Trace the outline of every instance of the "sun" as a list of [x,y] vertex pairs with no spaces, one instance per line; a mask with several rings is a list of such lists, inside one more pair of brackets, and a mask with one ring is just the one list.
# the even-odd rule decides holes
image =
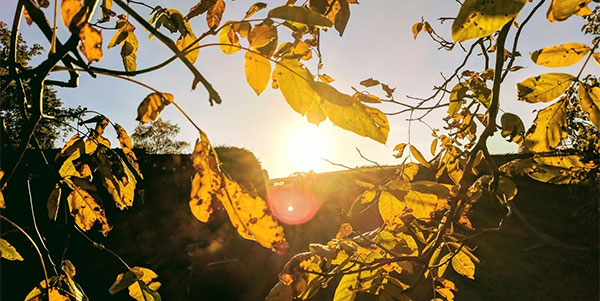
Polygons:
[[304,172],[312,170],[318,170],[325,162],[321,159],[326,157],[328,152],[328,146],[326,138],[316,126],[309,126],[301,128],[291,135],[288,145],[288,158],[294,170]]

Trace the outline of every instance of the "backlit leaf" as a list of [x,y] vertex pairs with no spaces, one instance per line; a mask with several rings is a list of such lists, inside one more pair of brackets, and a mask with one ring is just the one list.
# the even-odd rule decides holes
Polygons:
[[600,65],[600,52],[596,52],[598,53],[595,53],[592,55],[595,62],[599,67]]
[[404,150],[407,145],[406,143],[400,143],[394,147],[393,151],[396,152],[394,155],[395,158],[401,158],[404,152]]
[[95,153],[96,155],[94,159],[97,160],[96,176],[105,188],[117,207],[122,210],[128,207],[132,206],[137,182],[134,176],[124,163],[119,156],[103,145],[99,145]]
[[501,129],[502,127],[501,133],[502,137],[507,138],[517,143],[521,143],[524,137],[525,131],[524,125],[521,119],[517,115],[510,113],[504,113],[501,118]]
[[470,257],[461,251],[452,258],[452,267],[457,273],[462,275],[470,279],[474,279],[475,266]]
[[240,45],[239,39],[233,27],[233,23],[228,23],[222,28],[219,34],[219,43],[224,44],[232,44],[232,46],[224,45],[219,45],[220,49],[226,54],[231,54],[236,52],[240,50],[240,47],[235,47]]
[[437,138],[433,140],[430,146],[430,150],[431,154],[435,156],[437,145],[438,140]]
[[120,52],[125,70],[130,72],[137,70],[137,62],[136,64],[137,57],[138,41],[136,35],[132,32],[128,32],[127,36],[121,45],[121,52]]
[[600,129],[600,87],[596,86],[594,87],[590,87],[584,84],[580,84],[578,91],[580,106],[582,110],[586,113],[589,119],[596,127]]
[[416,218],[421,219],[429,219],[432,217],[432,213],[435,212],[438,205],[438,198],[435,194],[425,193],[420,192],[412,190],[405,195],[404,200],[405,205],[413,210],[412,213]]
[[256,13],[257,12],[265,8],[266,8],[267,4],[262,2],[257,2],[250,7],[246,13],[244,19],[246,19],[250,17]]
[[[0,191],[0,208],[4,209],[5,208],[6,208],[4,197],[1,189]],[[4,176],[4,174],[5,174],[3,170],[0,170],[0,179],[1,181]]]
[[21,261],[25,260],[23,258],[11,244],[7,241],[1,238],[0,239],[0,256],[5,259],[12,261]]
[[462,84],[463,83],[458,83],[458,84],[454,86],[450,94],[449,101],[448,116],[452,116],[457,113],[461,106],[463,102],[463,98],[465,97],[467,90],[468,92],[468,87]]
[[338,31],[339,35],[342,36],[345,30],[347,24],[349,20],[350,14],[349,6],[347,0],[338,0],[333,3],[333,6],[327,16],[334,24],[334,28]]
[[316,82],[312,81],[311,84],[315,92],[325,101],[338,105],[343,106],[347,106],[351,105],[356,102],[351,96],[342,93],[330,85],[322,82]]
[[588,3],[592,0],[552,0],[547,12],[547,18],[550,22],[559,21],[563,21],[582,10],[586,9]]
[[208,9],[206,17],[208,27],[212,29],[217,28],[219,25],[221,21],[223,14],[225,10],[226,4],[224,0],[218,0]]
[[530,55],[533,62],[539,65],[550,67],[559,67],[570,66],[576,63],[584,57],[590,50],[588,45],[580,43],[567,43],[565,44],[548,47],[534,51]]
[[321,104],[320,100],[315,100],[311,105],[306,115],[307,115],[307,121],[318,126],[320,123],[324,121],[327,117],[321,106]]
[[244,66],[246,78],[247,81],[257,95],[260,95],[267,85],[269,81],[271,73],[271,65],[269,60],[263,56],[249,51],[247,51],[245,57],[245,61]]
[[330,27],[334,24],[325,16],[306,7],[290,6],[285,5],[283,6],[277,7],[269,11],[268,16],[270,18],[276,18],[305,24],[311,26],[315,26]]
[[25,19],[27,24],[30,26],[33,24],[33,21],[30,16],[26,8],[24,6],[23,8],[23,15]]
[[319,77],[320,80],[325,83],[330,83],[334,81],[334,79],[330,76],[326,74],[320,74]]
[[389,192],[384,190],[381,193],[379,197],[378,206],[379,212],[384,222],[391,225],[397,217],[401,215],[406,207],[405,203],[400,200],[393,195]]
[[261,24],[254,26],[248,35],[248,40],[251,47],[259,48],[265,46],[273,40],[277,38],[277,30],[274,26],[265,24]]
[[517,84],[517,91],[519,100],[532,103],[541,102],[549,102],[562,94],[571,84],[575,79],[574,75],[563,73],[549,73],[529,78]]
[[117,137],[120,143],[123,152],[126,158],[128,163],[132,166],[134,170],[141,179],[143,179],[143,176],[137,162],[137,157],[133,151],[133,145],[131,139],[123,127],[118,124],[112,124],[117,134]]
[[437,268],[437,276],[441,278],[444,274],[447,268],[450,264],[450,260],[449,259],[452,254],[450,253],[448,253],[439,260],[438,264],[443,263],[445,263]]
[[283,59],[276,66],[273,73],[273,81],[277,83],[281,92],[288,103],[295,111],[303,115],[305,115],[315,99],[319,97],[310,84],[313,80],[313,76],[298,60],[291,60]]
[[412,145],[409,145],[409,148],[412,155],[416,160],[424,166],[428,168],[430,167],[430,165],[417,148]]
[[422,29],[423,27],[423,23],[421,22],[417,22],[419,23],[415,23],[412,27],[412,31],[414,39],[418,38],[417,37],[417,36]]
[[[350,273],[350,274],[343,275],[336,289],[334,294],[333,301],[354,301],[356,296],[356,290],[360,284],[358,279],[359,273]],[[357,270],[359,266],[355,265],[349,270]]]
[[128,31],[119,29],[121,30],[119,30],[117,31],[107,46],[107,49],[109,49],[117,45],[120,45],[127,37],[129,33]]
[[189,46],[188,50],[186,52],[185,56],[188,60],[189,62],[193,64],[196,60],[199,54],[200,49],[198,48],[199,44],[197,41],[194,45],[194,42],[196,39],[195,35],[192,33],[188,33],[190,34],[183,35],[176,41],[176,45],[179,50],[183,50]]
[[387,140],[389,132],[389,123],[386,115],[378,109],[367,106],[361,103],[354,102],[351,106],[343,106],[331,103],[327,101],[321,105],[332,124],[353,132],[361,136],[367,137],[379,142],[385,144]]
[[[61,6],[61,15],[63,23],[66,27],[70,29],[74,17],[79,14],[83,7],[81,0],[63,0]],[[76,24],[73,24],[76,26],[82,23],[84,20],[83,16],[78,16],[80,21]]]
[[82,29],[79,34],[80,39],[82,44],[79,47],[80,51],[82,52],[90,63],[94,61],[99,61],[102,57],[102,36],[100,32],[89,24],[86,24]]
[[61,196],[61,188],[59,184],[57,183],[47,200],[47,207],[48,215],[49,219],[55,221],[58,213]]
[[135,272],[141,273],[141,276],[138,280],[128,287],[129,295],[134,299],[138,301],[160,301],[161,299],[160,295],[156,292],[161,285],[161,282],[153,280],[159,276],[150,269],[138,267],[134,267],[130,270],[138,270]]
[[73,216],[74,220],[78,227],[85,231],[89,231],[93,227],[96,222],[101,226],[100,232],[106,237],[111,228],[108,224],[104,211],[90,193],[71,182],[71,188],[74,190],[68,195],[67,199],[71,215]]
[[489,36],[494,33],[504,25],[517,16],[527,0],[509,0],[499,1],[477,0],[465,0],[462,5],[458,14],[452,25],[452,37],[455,42],[459,42],[477,38]]
[[538,112],[535,122],[535,129],[528,132],[525,138],[524,145],[527,149],[533,152],[543,152],[548,151],[556,147],[562,139],[566,138],[567,133],[564,129],[566,128],[567,106],[565,101],[561,101],[549,106]]
[[174,98],[172,94],[166,93],[161,93],[153,92],[145,97],[138,107],[138,115],[136,119],[141,122],[145,122],[156,121],[164,109],[166,105],[168,105],[172,102]]
[[191,157],[196,172],[193,177],[191,186],[190,199],[189,205],[192,213],[199,221],[207,223],[213,211],[212,206],[212,193],[221,187],[221,177],[215,171],[218,165],[216,158],[212,155],[210,143],[205,140],[197,140],[194,150]]
[[247,37],[250,31],[251,31],[252,25],[247,21],[241,21],[243,22],[239,22],[233,23],[233,28],[235,31],[237,33],[243,38]]

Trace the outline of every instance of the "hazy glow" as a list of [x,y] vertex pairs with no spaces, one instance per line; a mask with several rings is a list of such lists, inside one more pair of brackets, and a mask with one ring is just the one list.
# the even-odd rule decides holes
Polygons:
[[317,212],[320,206],[320,203],[317,197],[309,190],[297,187],[293,185],[269,186],[267,202],[272,213],[281,223],[292,225],[296,225],[305,223],[312,219]]
[[318,170],[323,164],[322,158],[326,158],[328,151],[328,146],[327,141],[324,136],[317,127],[310,125],[298,130],[290,136],[290,139],[288,145],[288,157],[291,165],[295,171],[303,171]]
[[288,206],[287,210],[290,212],[292,212],[294,210],[293,206]]

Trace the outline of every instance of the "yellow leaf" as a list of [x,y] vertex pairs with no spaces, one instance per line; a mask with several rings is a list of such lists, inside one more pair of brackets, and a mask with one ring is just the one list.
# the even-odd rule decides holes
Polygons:
[[313,76],[299,61],[284,59],[279,62],[276,66],[273,73],[273,81],[277,83],[285,99],[292,108],[292,109],[301,114],[305,115],[315,99],[319,97],[310,84],[313,80]]
[[311,105],[306,115],[307,117],[307,121],[316,125],[318,125],[317,126],[327,118],[325,113],[322,108],[320,100],[315,99]]
[[459,12],[452,25],[452,37],[455,42],[459,42],[477,38],[489,36],[494,33],[504,25],[517,16],[527,0],[510,0],[498,1],[476,0],[465,0],[461,7]]
[[597,52],[592,55],[595,62],[599,67],[600,65],[600,52]]
[[66,27],[70,29],[74,17],[78,16],[78,22],[73,26],[78,26],[84,22],[85,20],[84,16],[80,15],[80,11],[82,11],[83,6],[80,0],[63,0],[61,6],[61,15],[63,23]]
[[417,36],[422,29],[423,27],[423,23],[421,22],[417,23],[415,23],[412,27],[412,31],[414,39],[416,40]]
[[443,277],[444,274],[447,268],[450,264],[450,260],[449,259],[452,254],[450,253],[447,254],[441,258],[438,264],[445,262],[444,264],[438,267],[437,272],[437,277]]
[[94,198],[88,192],[71,182],[70,185],[73,190],[68,196],[67,199],[69,206],[71,215],[73,216],[74,220],[78,227],[85,231],[89,231],[97,221],[101,227],[101,232],[105,237],[111,229],[107,221],[104,210],[98,204]]
[[248,40],[251,47],[257,48],[265,46],[273,40],[277,38],[277,30],[275,26],[264,24],[261,24],[254,26],[248,35]]
[[113,47],[122,43],[127,37],[129,33],[129,32],[123,29],[119,29],[115,34],[107,46],[107,49],[109,49]]
[[438,140],[436,137],[432,142],[430,146],[430,150],[431,154],[435,156],[437,145]]
[[23,15],[26,21],[26,22],[30,27],[33,23],[33,21],[30,16],[26,8],[23,5]]
[[12,245],[7,241],[1,238],[0,239],[0,255],[1,257],[11,261],[21,261],[25,260],[22,257]]
[[194,34],[190,32],[189,34],[183,35],[176,41],[176,45],[177,47],[180,51],[186,48],[189,46],[185,53],[185,57],[187,58],[189,62],[193,64],[196,61],[200,51],[198,42],[194,43],[196,39],[195,35]]
[[316,82],[312,81],[311,84],[315,92],[320,96],[322,100],[338,105],[345,106],[349,106],[356,102],[354,98],[346,94],[341,93],[336,89],[330,85],[322,82]]
[[406,207],[405,203],[400,200],[393,195],[389,192],[385,191],[381,191],[379,198],[378,205],[379,212],[383,220],[389,225],[393,224],[396,217],[401,215]]
[[200,221],[206,223],[209,219],[213,211],[211,204],[212,202],[212,193],[221,188],[221,178],[216,172],[218,164],[216,159],[211,152],[211,148],[210,144],[207,140],[197,140],[194,150],[191,157],[196,172],[193,177],[192,181],[189,206],[194,216]]
[[161,93],[155,92],[146,96],[144,100],[140,104],[138,107],[138,115],[136,119],[141,122],[145,122],[156,121],[164,109],[166,105],[168,105],[172,102],[174,98],[172,94],[166,93]]
[[395,158],[401,158],[404,152],[404,150],[407,145],[406,143],[400,143],[394,147],[393,151],[396,152],[394,155]]
[[240,46],[239,39],[233,27],[233,23],[227,23],[221,30],[219,34],[219,44],[230,44],[233,46],[225,45],[219,45],[220,49],[226,54],[231,54],[236,52],[240,50],[240,48],[235,46]]
[[475,266],[470,257],[463,252],[461,251],[452,258],[452,267],[457,273],[462,275],[470,279],[474,279]]
[[349,6],[347,0],[338,0],[340,1],[331,2],[333,6],[332,7],[326,17],[333,23],[335,28],[338,32],[340,36],[342,36],[350,16],[350,11]]
[[[4,197],[2,193],[2,189],[0,189],[0,208],[4,209],[5,208],[6,208]],[[3,170],[0,170],[0,179],[1,181],[4,176],[4,174],[5,174]]]
[[521,119],[517,115],[510,113],[504,113],[501,118],[501,136],[509,139],[519,144],[523,141],[524,137],[525,130],[524,125]]
[[331,27],[333,24],[328,18],[321,14],[306,7],[294,6],[289,6],[285,5],[273,9],[269,11],[268,16],[270,18],[277,18],[300,23],[312,26]]
[[467,90],[468,92],[468,87],[467,87],[461,83],[456,84],[451,91],[449,98],[449,105],[448,112],[449,116],[452,116],[457,113],[461,106],[463,102],[463,98],[465,97]]
[[211,7],[208,9],[206,17],[208,27],[212,29],[218,27],[222,18],[223,14],[225,10],[226,4],[223,0],[216,0],[215,4]]
[[588,45],[580,43],[565,43],[567,44],[558,45],[537,50],[531,53],[530,56],[533,62],[539,65],[550,67],[561,67],[570,66],[576,63],[584,57],[590,50]]
[[80,39],[82,44],[79,47],[80,50],[85,56],[90,63],[94,61],[99,61],[102,57],[102,37],[101,33],[90,25],[86,24],[82,29],[79,34]]
[[590,121],[598,128],[600,129],[600,87],[590,87],[584,84],[580,84],[578,91],[580,106],[584,112],[586,112]]
[[141,179],[143,179],[143,176],[137,162],[137,157],[133,151],[133,145],[131,139],[123,127],[118,124],[112,124],[117,134],[117,137],[120,143],[123,152],[128,162],[133,168],[134,170]]
[[374,190],[367,190],[359,196],[360,203],[362,204],[366,204],[370,203],[375,199],[377,192]]
[[249,51],[247,51],[245,57],[245,63],[244,65],[246,78],[249,85],[250,85],[257,95],[260,95],[267,85],[269,81],[271,73],[271,65],[269,60],[263,56]]
[[243,22],[239,22],[233,23],[232,27],[235,32],[239,34],[242,38],[246,38],[251,30],[252,26],[249,21],[241,21]]
[[54,188],[47,200],[47,206],[48,216],[50,220],[56,221],[57,215],[58,213],[61,196],[61,188],[59,184],[57,183]]
[[127,32],[127,35],[121,45],[121,49],[120,53],[126,71],[135,71],[137,68],[137,62],[136,64],[137,57],[138,41],[136,35],[132,32]]
[[431,166],[423,156],[419,150],[412,145],[409,145],[409,148],[412,155],[416,160],[424,166],[428,168]]
[[419,168],[418,164],[411,162],[410,163],[403,165],[401,169],[400,168],[402,178],[408,181],[412,181],[418,172]]
[[549,73],[529,78],[517,84],[517,91],[519,100],[531,103],[542,102],[549,102],[562,94],[571,84],[575,79],[574,75],[563,73]]
[[136,181],[134,176],[124,163],[120,157],[109,149],[103,146],[100,146],[96,152],[96,158],[99,163],[96,170],[99,180],[105,188],[114,201],[116,206],[121,210],[126,208],[132,206],[135,193]]
[[[343,275],[336,289],[334,294],[333,301],[353,301],[356,296],[356,290],[359,285],[359,278],[358,280],[359,273],[352,273]],[[353,265],[350,271],[357,270],[359,267],[359,265]]]
[[320,80],[325,83],[330,83],[334,81],[334,79],[330,76],[326,74],[320,74],[319,77]]
[[563,21],[573,15],[578,13],[581,10],[585,10],[589,11],[589,8],[587,8],[587,4],[592,0],[552,0],[547,12],[547,18],[550,22],[559,21]]
[[378,109],[367,106],[361,103],[357,103],[355,102],[348,106],[338,105],[327,101],[322,104],[322,107],[330,121],[334,124],[342,128],[353,132],[361,136],[370,138],[385,145],[389,132],[389,123],[386,115]]
[[535,129],[528,132],[525,138],[524,145],[527,149],[533,152],[542,152],[549,151],[554,148],[560,143],[562,139],[566,138],[567,133],[564,129],[566,128],[567,103],[563,100],[549,106],[538,112],[535,122]]
[[413,209],[412,213],[416,218],[421,219],[430,219],[435,211],[438,204],[438,198],[435,194],[423,193],[414,190],[410,190],[404,198],[404,202],[407,207]]
[[250,17],[256,13],[257,12],[265,8],[266,8],[267,4],[262,2],[258,2],[254,4],[247,10],[247,11],[244,17],[244,19],[246,19]]
[[353,229],[351,225],[348,223],[345,223],[341,224],[339,229],[336,235],[336,239],[340,240],[341,239],[348,237],[352,233]]
[[453,301],[454,299],[454,294],[451,290],[447,288],[437,287],[436,290],[437,294],[438,293],[448,301]]

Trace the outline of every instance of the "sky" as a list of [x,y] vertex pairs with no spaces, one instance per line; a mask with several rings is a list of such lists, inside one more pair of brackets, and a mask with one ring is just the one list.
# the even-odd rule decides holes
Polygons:
[[[272,178],[285,177],[296,171],[306,171],[311,168],[318,172],[339,170],[341,168],[321,160],[307,162],[302,157],[310,153],[350,167],[371,165],[356,151],[357,147],[365,157],[381,164],[400,164],[403,160],[392,157],[395,144],[411,142],[430,160],[429,146],[432,140],[431,132],[426,124],[413,122],[409,131],[408,114],[389,116],[390,132],[386,145],[341,129],[326,121],[316,127],[290,108],[279,91],[269,87],[258,97],[245,81],[243,50],[231,55],[225,55],[216,47],[202,48],[195,65],[220,94],[223,101],[220,105],[210,106],[206,92],[201,85],[192,91],[192,75],[181,62],[175,61],[159,71],[134,77],[136,79],[175,96],[175,100],[208,135],[214,145],[245,147],[255,153]],[[372,77],[396,88],[395,100],[413,104],[417,103],[405,96],[428,97],[432,92],[432,87],[443,82],[440,72],[449,76],[462,60],[464,53],[457,47],[452,53],[440,49],[425,33],[413,40],[411,26],[423,18],[428,21],[439,34],[450,40],[451,20],[440,24],[439,17],[455,17],[460,5],[454,0],[401,1],[397,0],[362,0],[359,5],[351,5],[351,17],[342,38],[334,29],[322,34],[321,49],[324,67],[322,71],[335,79],[332,85],[342,92],[351,94],[360,81]],[[570,67],[552,69],[534,65],[527,54],[544,47],[570,42],[591,43],[591,37],[580,34],[581,18],[573,17],[564,22],[549,23],[544,16],[550,1],[546,2],[523,31],[519,47],[522,55],[514,63],[525,68],[509,74],[502,89],[500,98],[502,110],[520,115],[528,129],[535,117],[534,110],[543,107],[516,101],[515,84],[529,77],[549,72],[568,72],[576,74],[582,66],[582,62]],[[95,80],[83,72],[78,89],[57,88],[59,96],[66,106],[75,107],[79,105],[102,113],[131,133],[137,124],[137,106],[150,91],[128,82],[99,75]],[[134,23],[139,42],[138,69],[154,65],[172,56],[168,48],[155,39],[148,42],[146,31],[138,24]],[[194,143],[199,134],[173,106],[168,106],[161,116],[180,125],[181,131],[178,139]],[[115,31],[103,30],[103,59],[93,65],[122,70],[119,48],[105,49]],[[241,19],[254,1],[228,1],[224,20]],[[489,142],[491,153],[516,152],[516,145],[505,142],[498,133]],[[48,49],[49,45],[35,27],[29,27],[23,22],[21,28],[25,39],[30,43],[36,42]],[[176,1],[143,1],[152,6],[159,4],[178,9],[185,14],[197,1],[180,0]],[[16,1],[0,0],[0,20],[11,26]],[[424,119],[431,127],[440,128],[446,111],[442,109]],[[205,19],[203,15],[189,21],[197,35],[207,30]],[[264,18],[268,9],[282,5],[285,1],[266,1],[268,7],[251,18]],[[466,68],[483,72],[483,62],[475,56]],[[516,23],[520,23],[537,2],[525,6]],[[396,112],[399,107],[391,105],[378,105],[383,112]],[[584,73],[599,73],[598,65],[588,64]],[[109,128],[105,136],[118,146],[114,131]],[[58,36],[63,42],[68,38],[68,31],[61,29]],[[284,28],[279,28],[280,39],[291,34]],[[141,6],[134,6],[144,16],[151,11]],[[314,61],[307,65],[314,74],[317,68]],[[506,43],[512,47],[513,28]],[[218,37],[210,37],[201,43],[215,42]],[[52,6],[45,10],[51,21]],[[34,65],[43,59],[43,55],[32,61]],[[56,74],[52,78],[64,78],[66,74]],[[172,38],[177,39],[179,34],[172,34]]]

